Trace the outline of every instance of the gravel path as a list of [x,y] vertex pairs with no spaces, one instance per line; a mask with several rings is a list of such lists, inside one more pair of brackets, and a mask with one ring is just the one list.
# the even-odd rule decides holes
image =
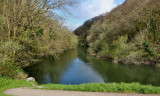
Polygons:
[[64,91],[48,90],[34,89],[20,88],[16,88],[14,89],[10,89],[3,92],[8,95],[19,96],[160,96],[160,95],[154,95],[138,94],[132,94],[128,93],[130,94],[126,93],[128,94],[118,93],[109,93],[93,92],[86,92],[70,91]]

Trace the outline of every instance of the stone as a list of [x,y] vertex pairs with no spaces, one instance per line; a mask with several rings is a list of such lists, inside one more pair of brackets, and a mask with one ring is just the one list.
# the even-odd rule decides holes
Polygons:
[[35,78],[34,77],[30,77],[25,80],[27,81],[35,81]]

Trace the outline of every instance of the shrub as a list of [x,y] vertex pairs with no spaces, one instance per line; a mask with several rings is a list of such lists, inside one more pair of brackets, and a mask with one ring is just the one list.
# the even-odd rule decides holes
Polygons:
[[114,59],[118,61],[120,57],[121,58],[124,57],[129,54],[131,50],[131,46],[128,44],[127,43],[128,37],[126,36],[122,36],[118,38],[118,40],[113,41],[111,48],[112,50],[111,49],[111,54]]

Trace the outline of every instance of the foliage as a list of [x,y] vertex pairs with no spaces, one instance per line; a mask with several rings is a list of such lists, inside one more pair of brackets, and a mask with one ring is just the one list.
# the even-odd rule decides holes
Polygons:
[[80,38],[82,39],[86,41],[89,46],[89,54],[96,53],[101,56],[110,57],[114,59],[116,61],[118,61],[129,64],[151,64],[155,65],[160,63],[160,49],[159,51],[160,43],[160,26],[159,28],[160,20],[160,16],[159,12],[160,10],[159,5],[160,7],[160,1],[156,0],[142,0],[144,1],[136,0],[127,0],[122,4],[117,7],[117,8],[113,9],[110,13],[106,13],[103,17],[98,20],[94,22],[88,30],[85,30],[81,29],[82,28],[86,26],[85,24],[80,27],[79,30],[81,30],[82,34],[76,34],[80,37],[84,34],[88,33],[86,37],[87,38]]
[[56,0],[54,1],[46,0],[2,0],[0,2],[0,23],[1,21],[0,28],[0,70],[0,75],[4,76],[8,76],[14,78],[16,78],[17,74],[19,74],[17,70],[22,69],[20,68],[28,66],[31,64],[39,60],[42,56],[53,55],[53,56],[57,55],[57,54],[69,49],[76,48],[77,42],[77,37],[70,32],[66,27],[61,25],[60,22],[60,18],[53,11],[58,9],[59,10],[64,12],[65,13],[69,12],[67,11],[66,11],[68,7],[76,5],[76,1],[70,0]]
[[96,17],[89,19],[91,20],[87,20],[84,24],[84,26],[81,26],[75,30],[74,29],[74,34],[79,35],[79,43],[80,45],[84,45],[87,46],[87,41],[86,43],[87,37],[87,36],[89,33],[88,29],[89,30],[91,28],[92,24],[93,24],[98,21],[104,16],[101,15]]
[[129,84],[125,83],[107,83],[109,84],[105,83],[98,83],[96,84],[89,84],[73,85],[66,85],[54,84],[50,84],[42,85],[40,86],[44,86],[43,89],[58,90],[76,91],[95,92],[114,92],[129,93],[136,93],[151,94],[160,94],[160,87],[156,87],[149,85],[141,85],[138,83],[133,83]]
[[112,52],[111,51],[112,56],[114,59],[119,58],[123,56],[128,55],[128,54],[131,50],[131,45],[130,47],[128,43],[127,45],[127,40],[128,40],[127,36],[123,37],[119,37],[118,40],[114,41],[113,42],[111,48],[113,49],[111,50]]

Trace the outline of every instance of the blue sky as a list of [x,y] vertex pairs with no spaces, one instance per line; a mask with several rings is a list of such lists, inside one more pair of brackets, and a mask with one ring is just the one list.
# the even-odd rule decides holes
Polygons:
[[66,15],[65,18],[64,25],[68,27],[69,29],[73,30],[80,26],[81,25],[87,20],[96,16],[103,14],[107,12],[109,12],[114,8],[120,4],[126,1],[124,0],[77,0],[79,1],[79,5],[78,5],[75,7],[70,8],[70,10],[72,14],[73,15]]

